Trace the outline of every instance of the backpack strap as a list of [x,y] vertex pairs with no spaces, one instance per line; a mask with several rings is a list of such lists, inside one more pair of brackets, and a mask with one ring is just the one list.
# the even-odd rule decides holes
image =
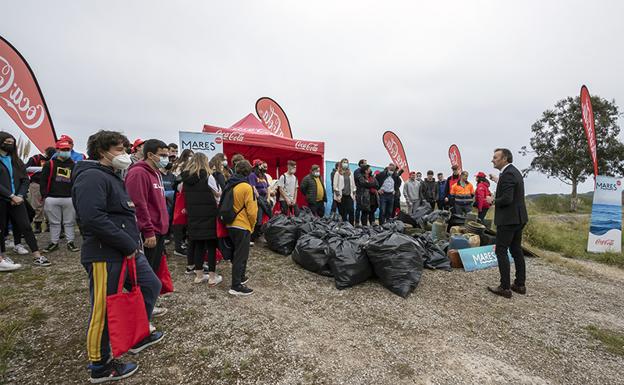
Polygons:
[[50,172],[48,176],[46,192],[46,194],[49,194],[51,187],[51,183],[52,175],[54,172],[54,163],[53,159],[50,159],[49,162],[50,168]]

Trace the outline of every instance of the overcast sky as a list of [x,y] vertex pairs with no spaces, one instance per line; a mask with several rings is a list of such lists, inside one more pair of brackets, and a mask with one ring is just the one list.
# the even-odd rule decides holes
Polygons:
[[[254,102],[261,96],[271,96],[284,107],[296,138],[326,141],[326,159],[367,158],[371,164],[386,164],[389,159],[380,139],[385,130],[393,130],[403,141],[411,169],[450,171],[447,150],[451,143],[458,143],[466,170],[491,172],[491,150],[502,145],[516,151],[529,142],[530,126],[560,98],[578,95],[581,84],[586,84],[592,93],[624,105],[623,1],[346,1],[102,1],[18,1],[6,2],[2,7],[0,34],[18,48],[34,70],[44,94],[58,135],[66,133],[74,137],[78,149],[84,148],[88,136],[99,128],[122,130],[132,139],[157,137],[168,142],[178,140],[178,130],[200,131],[204,123],[227,127],[254,110]],[[569,186],[533,173],[526,181],[527,192],[569,192]],[[4,112],[0,112],[0,126],[17,134],[17,127]],[[517,166],[526,167],[531,160],[517,155]],[[594,187],[587,182],[580,191],[587,191]]]

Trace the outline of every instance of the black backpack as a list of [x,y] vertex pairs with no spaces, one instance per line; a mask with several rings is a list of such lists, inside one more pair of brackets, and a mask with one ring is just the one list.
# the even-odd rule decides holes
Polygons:
[[245,208],[244,205],[238,212],[234,211],[234,195],[233,191],[236,186],[242,183],[249,183],[246,181],[242,181],[242,180],[235,183],[228,183],[222,193],[220,200],[218,212],[218,216],[221,221],[226,225],[233,223],[236,218]]

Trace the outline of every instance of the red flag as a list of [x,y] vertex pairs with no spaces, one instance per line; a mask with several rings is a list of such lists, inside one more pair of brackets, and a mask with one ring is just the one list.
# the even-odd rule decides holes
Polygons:
[[285,113],[278,103],[268,97],[263,97],[258,99],[255,105],[257,115],[266,127],[275,135],[289,138],[293,138],[289,121]]
[[55,144],[56,136],[51,118],[44,99],[36,79],[30,67],[18,51],[8,42],[0,36],[0,104],[8,114],[42,153],[46,148]]
[[449,158],[452,166],[458,166],[459,171],[461,172],[463,171],[462,164],[461,155],[457,145],[453,144],[449,147],[448,154]]
[[404,181],[409,180],[409,172],[410,172],[406,155],[405,154],[404,148],[398,136],[391,131],[387,131],[382,135],[383,143],[390,156],[392,162],[396,165],[398,170],[403,169],[404,171],[401,176]]
[[580,102],[582,115],[582,119],[586,135],[588,142],[589,150],[592,162],[593,162],[594,174],[596,177],[598,174],[598,166],[595,128],[595,124],[589,91],[585,85],[582,85],[580,93]]

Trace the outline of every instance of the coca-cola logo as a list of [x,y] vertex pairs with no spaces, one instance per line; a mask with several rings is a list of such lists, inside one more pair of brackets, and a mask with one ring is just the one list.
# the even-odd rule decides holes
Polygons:
[[45,116],[45,110],[41,104],[31,105],[31,100],[24,93],[15,80],[15,72],[8,60],[1,56],[0,57],[0,99],[5,103],[8,108],[13,110],[24,127],[31,129],[36,129],[43,123]]
[[318,152],[318,143],[299,141],[298,140],[295,144],[295,148],[310,152]]
[[223,132],[223,130],[217,130],[216,133],[222,135],[223,139],[223,140],[227,141],[238,142],[243,142],[245,137],[245,133],[241,132]]
[[272,105],[269,105],[269,109],[261,112],[261,118],[268,129],[274,134],[280,136],[285,136],[281,127],[282,123],[280,118]]
[[600,239],[600,238],[595,240],[595,245],[608,246],[614,246],[614,240],[612,239]]
[[399,150],[399,145],[395,142],[393,138],[390,138],[386,140],[385,144],[388,151],[391,157],[399,169],[405,168],[406,164],[405,160],[402,157]]

